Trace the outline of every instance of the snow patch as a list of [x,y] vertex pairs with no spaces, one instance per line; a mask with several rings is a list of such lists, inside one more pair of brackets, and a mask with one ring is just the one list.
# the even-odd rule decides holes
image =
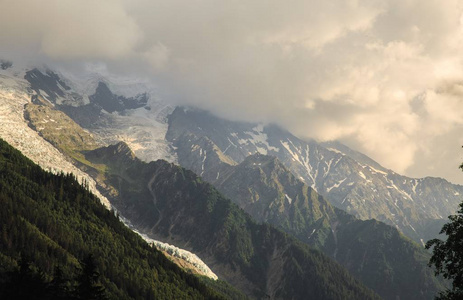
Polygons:
[[188,251],[166,243],[152,239],[145,234],[140,232],[133,226],[129,220],[121,216],[120,217],[121,219],[126,226],[139,235],[149,244],[154,247],[160,250],[164,251],[173,256],[181,259],[189,263],[195,267],[199,271],[204,275],[214,280],[218,280],[218,276],[195,254]]
[[[310,166],[310,159],[309,146],[308,146],[304,149],[305,155],[306,156],[302,155],[302,151],[295,146],[292,142],[292,141],[288,139],[288,142],[281,140],[279,141],[282,145],[291,156],[293,160],[293,161],[297,161],[301,166],[305,167],[306,172],[307,176],[312,180],[311,188],[317,191],[317,190],[315,186],[316,179],[318,175],[318,168],[316,169],[314,174],[311,164]],[[291,145],[292,146],[294,150],[299,152],[299,155],[298,153],[291,151]]]
[[251,138],[246,140],[240,139],[237,141],[241,144],[249,144],[249,143],[255,146],[256,147],[258,152],[262,154],[267,155],[270,150],[277,152],[281,149],[271,146],[268,142],[268,138],[267,134],[263,132],[264,128],[263,124],[259,124],[253,128],[252,127],[252,131],[245,131],[244,133],[250,136]]
[[28,126],[27,122],[24,118],[24,105],[30,102],[30,95],[27,91],[29,83],[19,80],[14,83],[9,80],[4,80],[0,76],[0,137],[27,157],[44,169],[56,174],[61,172],[74,174],[80,183],[87,181],[90,191],[95,194],[106,207],[110,208],[111,206],[107,198],[105,197],[97,190],[95,181],[87,174],[83,172],[72,164],[65,156],[49,143],[42,138],[39,134]]
[[207,152],[208,151],[204,150],[204,156],[203,155],[203,151],[201,148],[200,151],[200,156],[203,156],[201,170],[202,170],[200,176],[202,176],[205,170],[205,163],[207,156]]
[[327,150],[343,155],[341,156],[346,156],[346,154],[342,152],[337,149],[333,148],[326,148]]
[[398,188],[394,183],[393,181],[386,178],[387,182],[391,185],[387,186],[387,188],[398,190],[397,191],[404,196],[404,199],[408,199],[414,202],[414,201],[411,195],[407,193],[403,190]]
[[362,171],[359,171],[359,173],[360,177],[362,177],[365,181],[366,179],[366,177]]
[[308,237],[308,239],[310,239],[316,231],[316,229],[313,229],[313,230]]
[[327,193],[328,193],[334,188],[338,188],[347,178],[342,179],[344,180],[339,181],[332,186],[326,189]]
[[290,205],[291,203],[292,205],[292,198],[291,198],[286,194],[285,193],[285,197]]
[[389,174],[385,172],[374,168],[374,167],[369,166],[370,170],[374,173],[379,173],[384,175],[388,175]]

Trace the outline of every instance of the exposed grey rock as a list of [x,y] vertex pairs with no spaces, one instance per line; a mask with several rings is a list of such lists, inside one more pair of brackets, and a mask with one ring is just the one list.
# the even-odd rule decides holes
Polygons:
[[313,140],[304,141],[274,125],[264,126],[260,124],[234,122],[221,119],[206,112],[193,109],[177,108],[169,118],[169,128],[166,137],[177,149],[179,163],[201,175],[207,180],[213,180],[220,175],[220,170],[224,165],[240,163],[248,156],[257,152],[275,156],[296,176],[326,198],[334,205],[364,220],[374,218],[394,226],[416,241],[422,243],[436,236],[448,215],[455,213],[463,194],[463,186],[454,184],[440,178],[429,178],[415,179],[400,175],[383,167],[370,158],[339,143],[318,143]]

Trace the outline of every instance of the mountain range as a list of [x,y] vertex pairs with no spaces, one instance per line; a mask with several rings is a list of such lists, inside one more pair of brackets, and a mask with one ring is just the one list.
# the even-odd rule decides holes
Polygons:
[[360,220],[333,206],[323,197],[294,176],[276,157],[256,153],[247,157],[243,162],[235,166],[224,165],[218,178],[211,181],[218,190],[237,204],[259,222],[267,222],[296,237],[302,242],[320,249],[344,266],[355,276],[385,299],[393,299],[397,297],[408,299],[421,299],[431,297],[439,290],[440,283],[434,279],[432,270],[426,266],[430,256],[423,248],[412,242],[395,228],[375,220]]
[[280,231],[266,224],[258,224],[249,216],[202,179],[192,172],[162,160],[146,163],[137,159],[127,145],[122,142],[116,145],[97,149],[87,153],[86,158],[93,163],[107,165],[105,185],[114,187],[113,204],[143,232],[154,238],[178,245],[197,254],[214,270],[217,275],[254,298],[287,299],[306,299],[308,295],[318,299],[376,299],[375,295],[350,276],[347,271],[317,250],[312,249]]
[[[253,297],[285,298],[296,295],[302,296],[309,277],[314,292],[322,298],[338,298],[346,292],[333,286],[333,282],[354,290],[350,297],[376,297],[349,275],[354,276],[385,299],[431,299],[446,283],[432,275],[432,270],[425,266],[430,255],[406,236],[420,243],[436,236],[447,216],[453,213],[461,200],[462,187],[438,178],[413,179],[405,177],[383,167],[368,157],[337,142],[321,143],[299,139],[278,126],[229,121],[194,108],[171,107],[158,100],[153,89],[142,83],[94,75],[78,79],[47,69],[15,69],[10,66],[0,72],[1,119],[12,125],[0,130],[1,136],[43,164],[59,170],[58,156],[74,163],[68,169],[76,170],[103,199],[107,198],[138,231],[150,237],[193,251],[205,261],[217,275]],[[28,140],[40,145],[44,154],[53,157],[53,162],[43,162],[44,155],[36,155],[12,127],[26,131]],[[121,141],[125,142],[106,148],[99,147]],[[330,265],[326,272],[320,271],[321,265]],[[52,150],[43,144],[44,140],[53,145]],[[161,158],[169,162],[150,162]],[[6,112],[15,111],[14,118]],[[317,266],[314,272],[309,265]],[[178,163],[183,169],[170,163]],[[323,251],[325,255],[310,247]]]
[[227,299],[226,295],[209,287],[194,275],[188,274],[166,258],[161,252],[151,247],[139,236],[130,230],[114,215],[114,211],[107,210],[87,188],[79,184],[72,174],[53,174],[42,169],[5,142],[0,139],[0,222],[2,235],[0,241],[0,298],[5,299],[164,299],[172,298],[183,299]]
[[[214,165],[210,162],[199,163],[208,156],[202,153],[221,152],[219,158],[232,165],[240,163],[249,155],[257,152],[276,156],[292,173],[327,199],[335,206],[365,220],[373,218],[394,226],[414,240],[422,244],[437,235],[447,216],[455,212],[463,194],[463,186],[450,183],[444,179],[428,177],[420,179],[403,176],[383,167],[372,159],[338,142],[319,143],[313,140],[306,141],[298,138],[277,126],[228,121],[201,110],[177,107],[172,108],[156,98],[150,87],[126,82],[112,82],[100,76],[94,77],[92,83],[85,83],[96,88],[91,93],[79,94],[76,81],[70,81],[49,70],[43,71],[33,69],[24,73],[31,89],[68,115],[82,127],[88,130],[104,144],[116,143],[121,140],[127,142],[139,157],[147,162],[161,158],[181,165],[203,176],[208,172],[213,176]],[[212,143],[211,149],[196,147],[192,140],[204,138]],[[120,84],[115,90],[129,90],[123,95],[116,95],[109,89]]]
[[175,147],[180,165],[192,170],[208,180],[220,179],[219,166],[224,164],[233,165],[241,163],[250,155],[256,153],[275,156],[299,179],[330,201],[333,205],[361,219],[365,220],[373,218],[394,226],[406,235],[421,244],[436,236],[448,216],[453,214],[461,201],[463,193],[463,186],[452,184],[444,179],[431,177],[416,179],[400,175],[383,167],[368,157],[337,142],[321,143],[314,141],[304,141],[277,126],[228,121],[214,116],[207,112],[193,109],[176,108],[169,117],[169,126],[166,137]]
[[[219,190],[239,204],[250,216],[239,210],[193,173],[161,160],[147,164],[139,161],[125,143],[89,151],[86,155],[87,160],[95,164],[107,165],[105,186],[115,187],[108,196],[122,213],[134,221],[137,228],[154,238],[178,245],[200,255],[217,274],[248,294],[258,298],[269,295],[273,298],[285,298],[289,296],[268,288],[278,286],[284,290],[293,289],[278,281],[274,283],[268,273],[251,275],[259,268],[255,260],[272,270],[270,274],[279,278],[292,277],[282,265],[272,268],[272,260],[268,262],[264,257],[272,257],[287,262],[286,250],[272,256],[265,252],[276,247],[272,244],[262,247],[260,229],[254,232],[255,224],[250,217],[262,224],[269,223],[296,237],[305,244],[317,247],[346,267],[349,272],[385,299],[431,299],[443,287],[443,283],[434,278],[432,270],[427,267],[428,253],[389,225],[373,220],[363,222],[332,206],[312,189],[295,178],[276,158],[258,154],[250,156],[241,164],[230,170],[224,172],[224,180],[217,184]],[[284,244],[297,244],[296,240],[286,238]],[[225,209],[216,208],[216,201],[229,208]],[[304,298],[304,292],[300,293],[292,296]],[[254,282],[256,277],[266,282]],[[230,270],[230,265],[240,268]],[[301,265],[303,271],[308,267]],[[297,281],[296,277],[289,282]]]

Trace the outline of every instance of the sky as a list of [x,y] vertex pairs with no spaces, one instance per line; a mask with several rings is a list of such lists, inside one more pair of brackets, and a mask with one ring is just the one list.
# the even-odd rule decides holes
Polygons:
[[220,2],[211,0],[0,0],[3,13],[0,19],[0,55],[12,60],[26,60],[77,69],[89,63],[103,64],[111,73],[150,78],[157,85],[163,100],[201,107],[228,119],[277,123],[301,138],[313,138],[319,141],[338,140],[378,161],[382,165],[402,174],[414,177],[438,176],[463,185],[463,172],[457,168],[463,161],[463,26],[463,0],[457,0],[289,0],[285,1],[263,0],[232,0]]

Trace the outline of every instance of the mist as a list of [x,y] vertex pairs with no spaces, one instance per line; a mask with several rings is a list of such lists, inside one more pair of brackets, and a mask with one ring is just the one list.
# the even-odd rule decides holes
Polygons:
[[386,167],[412,177],[439,176],[456,183],[463,183],[463,173],[457,168],[463,160],[463,55],[463,8],[460,1],[409,0],[367,1],[346,0],[316,1],[312,0],[278,1],[231,1],[224,3],[208,0],[194,1],[176,0],[170,1],[72,0],[1,0],[0,4],[5,12],[0,20],[0,55],[7,59],[46,64],[79,71],[87,63],[103,64],[108,72],[150,78],[157,87],[161,98],[171,103],[197,106],[229,119],[276,123],[302,138],[313,138],[319,141],[338,140],[371,157]]

